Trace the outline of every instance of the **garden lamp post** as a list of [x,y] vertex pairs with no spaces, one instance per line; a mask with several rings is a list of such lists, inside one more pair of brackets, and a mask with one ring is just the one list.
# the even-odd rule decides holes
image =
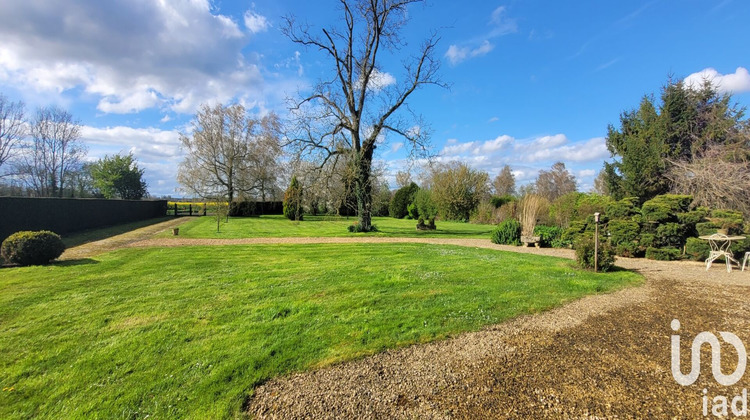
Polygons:
[[599,239],[598,230],[599,232],[598,226],[600,219],[600,214],[601,213],[598,212],[594,213],[595,227],[595,234],[594,243],[595,247],[594,260],[594,271],[597,272],[598,270],[598,249]]

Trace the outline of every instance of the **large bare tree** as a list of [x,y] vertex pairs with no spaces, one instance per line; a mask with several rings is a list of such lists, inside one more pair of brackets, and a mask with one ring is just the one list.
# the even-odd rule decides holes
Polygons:
[[192,132],[188,134],[181,134],[180,137],[186,156],[179,168],[178,181],[187,192],[204,198],[227,199],[230,203],[237,197],[265,196],[274,180],[273,169],[281,152],[278,138],[279,126],[278,119],[274,114],[258,119],[250,116],[242,105],[236,104],[228,106],[218,104],[214,106],[203,105],[197,113],[192,123]]
[[39,108],[30,123],[31,141],[25,148],[20,166],[20,172],[28,186],[35,191],[37,196],[54,197],[63,197],[65,184],[70,182],[70,174],[79,169],[87,152],[87,148],[80,139],[81,135],[81,124],[75,120],[69,112],[55,106]]
[[329,159],[348,154],[354,165],[355,190],[360,228],[365,231],[371,230],[372,192],[372,162],[378,140],[390,133],[402,137],[417,151],[424,148],[427,135],[417,116],[408,109],[407,99],[423,85],[442,85],[437,76],[440,61],[434,57],[438,39],[435,33],[423,42],[416,53],[403,61],[403,70],[395,77],[382,65],[385,55],[404,55],[407,44],[399,37],[408,21],[409,6],[422,0],[340,0],[341,24],[314,31],[307,25],[300,25],[288,16],[284,32],[293,42],[317,49],[325,55],[332,68],[332,77],[317,84],[310,93],[294,103],[293,112],[298,118],[297,134],[290,137],[290,143],[297,145],[297,152],[319,158],[325,164]]
[[750,191],[748,187],[750,183],[750,160],[746,157],[747,149],[743,146],[729,146],[718,144],[714,144],[707,147],[705,151],[695,155],[691,158],[678,161],[670,161],[672,167],[666,175],[672,184],[672,193],[685,194],[694,196],[693,205],[714,208],[738,210],[750,218]]
[[24,121],[24,105],[22,101],[13,102],[0,93],[0,177],[4,176],[7,163],[16,155],[27,132],[26,125]]

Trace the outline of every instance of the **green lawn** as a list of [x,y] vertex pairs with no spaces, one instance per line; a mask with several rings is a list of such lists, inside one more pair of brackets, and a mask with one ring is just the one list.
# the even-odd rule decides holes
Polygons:
[[597,274],[576,270],[569,260],[480,249],[420,244],[322,244],[124,249],[85,260],[65,262],[46,267],[4,268],[0,274],[0,418],[146,418],[220,418],[237,416],[256,385],[272,377],[371,354],[388,348],[433,340],[527,313],[539,312],[587,294],[610,291],[641,282],[641,276],[625,271]]
[[[303,221],[299,222],[292,221],[282,216],[270,216],[239,218],[230,218],[228,223],[222,225],[219,234],[216,230],[216,219],[210,216],[197,218],[188,222],[180,227],[180,236],[191,238],[232,238],[265,237],[335,237],[358,236],[415,237],[489,238],[491,232],[496,226],[444,221],[437,221],[437,231],[416,231],[416,220],[397,219],[388,217],[379,217],[373,218],[373,223],[378,227],[379,232],[354,234],[347,231],[347,227],[357,221],[356,217],[349,218],[326,216],[305,216]],[[160,236],[170,236],[171,232],[165,232]]]

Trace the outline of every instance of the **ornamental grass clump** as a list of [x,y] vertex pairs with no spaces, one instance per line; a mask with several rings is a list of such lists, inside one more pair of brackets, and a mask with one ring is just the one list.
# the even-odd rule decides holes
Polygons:
[[532,237],[538,220],[540,216],[548,207],[548,201],[544,198],[535,194],[528,194],[521,199],[520,221],[522,228],[522,236]]

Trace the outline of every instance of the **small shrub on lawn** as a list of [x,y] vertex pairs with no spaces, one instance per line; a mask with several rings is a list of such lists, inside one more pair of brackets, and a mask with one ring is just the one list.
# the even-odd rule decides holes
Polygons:
[[49,231],[22,231],[14,234],[5,239],[0,247],[0,252],[5,260],[10,263],[17,264],[22,266],[46,264],[60,256],[64,252],[65,247],[59,235]]
[[520,222],[514,219],[507,219],[498,225],[493,231],[491,235],[491,241],[497,244],[516,245],[520,245],[521,229]]
[[432,197],[432,191],[425,189],[420,189],[416,191],[412,204],[414,207],[414,211],[409,205],[409,213],[413,220],[421,218],[426,220],[433,219],[437,216],[437,206]]
[[[595,261],[595,245],[593,236],[583,235],[575,241],[574,246],[576,253],[576,261],[581,268],[588,269],[593,269]],[[611,246],[605,241],[600,241],[598,249],[598,267],[599,271],[605,272],[611,269],[615,261],[615,252]]]
[[545,247],[555,247],[555,245],[562,245],[561,237],[563,232],[562,228],[555,226],[537,225],[534,230],[534,235],[539,236],[540,238],[540,246]]
[[685,247],[686,255],[691,259],[697,261],[703,261],[708,258],[710,250],[710,246],[708,241],[702,240],[698,238],[692,237],[687,239]]
[[657,260],[664,261],[669,261],[676,260],[680,259],[680,250],[676,248],[670,247],[660,248],[648,247],[645,255],[647,259]]
[[389,205],[389,213],[391,217],[402,219],[408,215],[408,205],[413,202],[416,193],[419,189],[418,185],[412,182],[410,185],[403,187],[396,191]]
[[419,219],[419,215],[416,204],[412,203],[407,206],[407,214],[406,218],[408,219],[412,219],[416,220]]
[[283,207],[283,212],[284,216],[291,220],[303,221],[302,208],[302,200],[303,192],[302,187],[297,178],[293,175],[290,185],[286,191],[284,196]]
[[372,232],[377,232],[378,230],[376,226],[372,224],[370,230],[365,230],[363,229],[361,224],[359,223],[355,223],[353,224],[348,226],[347,230],[351,233],[355,233]]

